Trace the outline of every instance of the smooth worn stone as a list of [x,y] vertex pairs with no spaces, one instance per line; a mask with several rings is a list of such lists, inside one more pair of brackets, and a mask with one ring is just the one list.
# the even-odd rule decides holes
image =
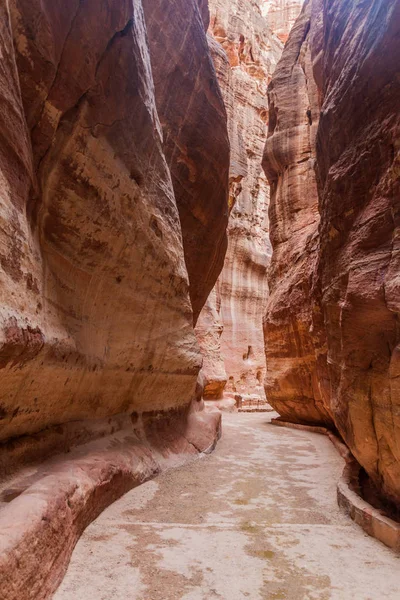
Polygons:
[[400,307],[399,268],[400,245],[399,240],[400,84],[398,73],[400,57],[400,6],[397,0],[368,0],[356,4],[341,0],[309,0],[292,32],[269,89],[271,120],[263,164],[271,184],[271,239],[274,250],[269,277],[270,295],[265,322],[266,349],[268,366],[267,398],[286,420],[335,426],[358,462],[366,471],[383,497],[398,507],[400,503],[400,454],[398,441],[400,436],[400,333],[398,322]]
[[[3,295],[0,310],[0,363],[2,384],[0,394],[0,442],[73,421],[99,419],[121,413],[167,410],[191,404],[202,361],[192,324],[222,268],[226,242],[229,153],[226,114],[207,43],[205,27],[196,1],[174,2],[131,0],[91,1],[13,0],[1,5],[0,34],[4,67],[0,74],[2,141],[0,148],[0,282]],[[159,15],[168,13],[168,25],[160,42]]]

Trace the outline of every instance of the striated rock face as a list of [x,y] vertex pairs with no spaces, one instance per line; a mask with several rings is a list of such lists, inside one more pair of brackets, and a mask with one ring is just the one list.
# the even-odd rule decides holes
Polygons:
[[399,318],[400,304],[400,114],[399,106],[400,88],[398,69],[400,58],[400,4],[395,0],[370,0],[353,9],[346,2],[337,0],[324,7],[324,17],[328,33],[324,37],[323,110],[318,136],[318,164],[321,222],[321,244],[318,276],[328,340],[328,369],[331,385],[331,404],[337,426],[355,456],[388,498],[400,504],[400,340]]
[[320,108],[317,87],[313,77],[310,24],[311,18],[311,4],[307,3],[293,30],[268,90],[270,115],[268,137],[265,148],[264,165],[271,187],[270,222],[272,244],[274,249],[269,274],[270,293],[265,322],[265,347],[268,369],[266,381],[266,393],[269,401],[283,417],[289,420],[328,424],[332,423],[329,411],[329,385],[326,391],[318,363],[326,364],[323,327],[313,328],[320,308],[312,300],[313,278],[317,267],[319,243],[318,232],[319,221],[318,196],[315,174],[316,140]]
[[199,452],[211,450],[219,434],[220,414],[203,410],[201,381],[198,377],[202,359],[192,325],[222,267],[226,245],[229,181],[229,143],[225,108],[207,44],[207,2],[168,0],[8,0],[0,3],[0,277],[1,295],[0,318],[0,597],[12,600],[47,599],[58,585],[79,535],[107,504],[132,487]]
[[220,314],[221,306],[221,298],[217,284],[212,291],[201,314],[196,330],[197,337],[203,356],[203,365],[202,370],[204,390],[203,394],[205,399],[221,399],[227,382],[227,376],[221,348],[221,338],[223,331],[223,325]]
[[262,14],[265,16],[269,26],[284,44],[286,42],[290,32],[298,16],[304,0],[261,0],[261,6]]
[[267,131],[268,114],[266,88],[282,52],[282,44],[268,26],[268,22],[261,13],[263,3],[258,0],[211,0],[210,44],[228,114],[228,125],[231,144],[230,201],[231,212],[228,230],[228,250],[223,270],[213,294],[209,299],[200,319],[197,331],[204,358],[204,371],[206,383],[206,397],[220,398],[226,381],[225,391],[257,395],[264,399],[263,381],[265,374],[265,361],[262,322],[268,291],[266,272],[271,252],[267,211],[269,199],[269,186],[260,164]]
[[[229,163],[228,154],[229,141],[227,137],[225,108],[220,93],[196,1],[178,0],[143,0],[150,46],[150,52],[158,112],[160,116],[164,140],[164,150],[170,170],[182,228],[184,250],[190,285],[190,295],[195,322],[223,266],[227,243],[226,230],[228,219],[226,196]],[[203,0],[199,4],[205,24],[209,23],[207,2]],[[173,23],[173,27],[165,27],[168,22]]]
[[[0,340],[1,391],[0,402],[0,441],[74,420],[97,419],[120,413],[165,410],[189,404],[194,395],[201,357],[193,330],[192,296],[195,315],[212,288],[223,261],[227,215],[229,149],[225,111],[209,52],[202,18],[207,19],[205,3],[186,0],[181,2],[137,0],[70,2],[12,0],[1,4],[0,39],[3,57],[0,84],[2,102],[0,158],[1,195],[0,270],[2,296]],[[159,17],[164,18],[161,38]]]
[[[266,340],[269,374],[269,399],[287,418],[314,422],[331,418],[354,455],[386,498],[400,505],[399,405],[400,333],[398,322],[400,303],[399,181],[400,87],[397,71],[400,58],[400,5],[394,0],[371,0],[355,5],[342,0],[314,1],[308,4],[289,40],[287,50],[270,89],[271,101],[275,104],[276,121],[267,144],[264,164],[274,189],[271,213],[271,225],[274,254],[270,280],[272,291],[266,321]],[[315,202],[315,176],[311,168],[302,175],[302,218],[295,209],[299,195],[297,186],[289,184],[279,165],[285,153],[292,155],[289,168],[299,169],[299,133],[308,117],[304,116],[301,125],[297,107],[304,97],[304,79],[293,85],[291,108],[280,84],[284,69],[297,71],[305,43],[311,48],[311,59],[321,109],[316,148],[303,155],[307,162],[315,155],[319,201]],[[290,234],[309,227],[309,237],[300,233],[300,247],[282,252],[283,219],[296,222]],[[308,389],[303,398],[293,398],[293,389]],[[310,135],[315,122],[315,111],[310,101],[311,117]],[[308,27],[310,23],[309,41],[299,43]],[[286,263],[294,263],[294,272],[287,275]],[[315,86],[307,75],[307,89]],[[278,311],[280,299],[286,310]],[[297,270],[297,296],[294,289]]]

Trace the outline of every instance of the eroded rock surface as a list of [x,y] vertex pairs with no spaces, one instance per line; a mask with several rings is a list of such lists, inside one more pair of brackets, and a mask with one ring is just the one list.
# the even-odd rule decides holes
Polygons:
[[135,420],[126,415],[110,418],[103,437],[81,444],[48,460],[21,470],[5,482],[0,482],[0,597],[9,600],[44,600],[50,598],[62,579],[75,544],[88,524],[106,508],[123,494],[164,471],[197,459],[200,452],[211,452],[219,438],[221,414],[217,411],[200,411],[198,403],[190,407],[185,407],[170,411],[168,416],[156,417],[151,413]]
[[267,180],[260,165],[267,131],[268,113],[266,88],[282,52],[283,45],[269,25],[269,21],[262,16],[263,3],[259,0],[211,0],[210,5],[211,19],[210,23],[211,47],[228,114],[228,126],[231,145],[230,190],[230,218],[228,230],[228,249],[223,270],[213,294],[208,301],[198,324],[199,339],[204,357],[204,368],[206,397],[222,397],[223,381],[227,381],[225,389],[227,393],[239,393],[264,398],[263,382],[265,374],[265,362],[262,321],[268,295],[266,271],[271,253],[268,217],[269,188]]
[[387,497],[400,504],[400,334],[399,324],[400,300],[400,125],[398,65],[400,60],[400,4],[395,0],[371,0],[353,9],[345,2],[337,0],[325,8],[324,16],[329,33],[324,39],[323,110],[318,137],[318,169],[320,181],[321,243],[318,276],[328,340],[328,369],[331,385],[331,402],[337,426],[356,457]]
[[[226,197],[229,167],[228,147],[229,143],[226,128],[226,114],[201,20],[201,15],[206,26],[208,22],[208,8],[205,0],[199,1],[200,13],[196,1],[178,0],[143,0],[150,46],[150,52],[158,112],[160,116],[164,141],[163,147],[170,170],[181,223],[186,264],[190,283],[190,295],[195,322],[223,266],[227,243],[226,230],[228,219],[228,209]],[[172,28],[165,25],[171,22]]]
[[315,174],[316,140],[320,109],[318,91],[313,75],[311,51],[311,4],[308,3],[293,29],[269,88],[269,129],[264,158],[264,165],[271,187],[270,221],[271,239],[274,250],[269,271],[269,284],[270,292],[265,323],[265,349],[268,367],[266,382],[266,393],[269,401],[285,419],[332,424],[329,412],[329,393],[325,392],[318,363],[326,364],[323,322],[318,329],[313,328],[320,308],[312,300],[313,278],[317,267],[319,243],[318,230],[320,219],[318,207],[318,194]]
[[261,7],[262,13],[266,18],[269,26],[284,44],[287,40],[290,32],[298,16],[304,0],[261,0]]
[[[192,296],[194,313],[198,312],[215,281],[223,261],[227,212],[229,149],[225,111],[209,53],[203,21],[196,0],[180,2],[103,1],[99,2],[58,2],[13,0],[1,5],[1,40],[3,56],[0,89],[2,99],[1,188],[1,350],[2,385],[0,402],[1,440],[72,420],[106,417],[111,414],[163,410],[191,403],[202,358],[193,331]],[[169,13],[163,23],[164,38],[160,39],[159,15]]]
[[204,399],[218,399],[222,398],[227,381],[227,376],[221,348],[221,338],[223,331],[223,325],[220,313],[220,296],[217,285],[212,291],[201,313],[199,321],[196,328],[196,333],[203,356],[203,363],[202,372],[204,388]]
[[0,597],[15,598],[47,598],[59,581],[77,538],[93,517],[120,494],[157,472],[158,458],[196,454],[212,447],[219,433],[219,414],[205,414],[199,377],[202,358],[192,326],[221,269],[225,253],[228,210],[229,143],[225,108],[207,44],[208,9],[206,1],[78,0],[11,0],[0,3],[0,129],[0,283],[1,289],[0,326]]
[[[315,422],[316,418],[326,420],[329,414],[354,455],[387,499],[400,504],[399,406],[400,402],[399,374],[400,338],[398,319],[400,303],[399,276],[399,188],[400,85],[397,72],[400,56],[400,5],[394,0],[371,0],[355,5],[342,0],[327,2],[314,0],[308,3],[289,40],[286,51],[270,89],[271,101],[275,103],[276,121],[266,148],[265,165],[274,189],[271,220],[274,255],[270,281],[272,290],[266,322],[270,401],[288,418]],[[315,152],[307,143],[315,123],[314,103],[307,107],[303,77],[293,84],[291,98],[280,91],[280,79],[285,68],[296,72],[306,53],[298,30],[309,28],[308,41],[321,110]],[[279,165],[285,155],[291,156],[289,169],[304,170],[300,181],[289,184]],[[291,247],[283,254],[285,223],[294,224],[285,237],[300,236],[300,247]],[[306,168],[315,155],[319,201],[315,198],[315,176],[312,168]],[[309,57],[306,62],[307,88],[313,87]],[[302,164],[299,148],[305,138],[307,144]],[[293,390],[307,390],[302,398],[293,396]],[[293,272],[287,276],[286,263],[293,263]]]

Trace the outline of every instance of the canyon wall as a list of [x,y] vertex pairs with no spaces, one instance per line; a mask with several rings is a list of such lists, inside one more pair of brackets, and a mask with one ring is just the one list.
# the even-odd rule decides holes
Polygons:
[[[283,8],[291,12],[296,4],[298,16],[301,2],[285,2],[278,8],[275,2],[262,2],[258,0],[237,0],[230,2],[223,0],[210,0],[210,43],[218,76],[228,113],[228,126],[231,145],[230,190],[230,217],[228,229],[228,249],[223,270],[214,291],[202,313],[196,330],[204,358],[205,398],[221,398],[224,392],[254,396],[265,401],[263,385],[266,370],[262,326],[268,292],[266,273],[271,253],[268,217],[269,185],[261,167],[261,159],[267,132],[268,112],[266,89],[284,47],[272,28],[278,20],[282,29],[287,16],[286,29],[287,33],[291,24],[288,15],[276,16]],[[263,17],[262,10],[269,7],[267,17]]]
[[356,458],[385,498],[399,506],[400,500],[399,404],[400,332],[398,319],[400,306],[399,271],[400,264],[399,211],[400,112],[398,104],[400,84],[397,72],[400,56],[400,4],[394,0],[371,0],[355,5],[342,0],[313,0],[307,4],[290,37],[283,57],[269,90],[271,106],[276,116],[271,121],[264,159],[264,165],[272,186],[271,209],[271,235],[274,251],[269,280],[271,292],[265,323],[268,399],[287,420],[334,424]]
[[316,141],[320,110],[318,89],[314,80],[311,52],[311,4],[307,3],[293,30],[268,90],[270,118],[268,136],[263,163],[271,186],[270,220],[271,240],[274,250],[269,271],[269,283],[270,293],[264,327],[267,363],[266,394],[269,401],[285,419],[320,424],[333,424],[329,412],[329,391],[324,388],[323,371],[317,366],[326,364],[325,344],[323,322],[313,327],[320,311],[312,296],[313,277],[317,267],[319,243],[318,230],[320,219],[318,207],[318,193],[315,175]]
[[[1,4],[1,38],[4,66],[1,73],[2,121],[1,166],[1,286],[2,290],[0,363],[2,372],[0,441],[73,420],[105,417],[111,414],[163,410],[188,405],[194,394],[201,357],[193,330],[193,314],[198,313],[215,282],[223,262],[226,244],[229,150],[225,110],[208,48],[204,24],[195,0],[186,1],[58,2],[14,0]],[[168,13],[168,27],[159,28]]]
[[[227,171],[228,145],[226,133],[226,116],[214,70],[196,3],[183,0],[165,1],[143,0],[149,41],[157,108],[163,130],[163,149],[169,166],[181,224],[186,265],[190,284],[189,291],[195,322],[223,266],[227,243],[226,229],[228,216],[227,197]],[[208,24],[207,2],[201,0],[200,4],[204,25]],[[174,27],[165,27],[170,21]]]
[[207,43],[208,9],[205,0],[0,0],[0,200],[0,370],[0,596],[12,600],[48,598],[57,587],[74,546],[85,526],[122,493],[189,456],[212,449],[220,432],[220,413],[205,411],[199,374],[202,360],[193,325],[222,268],[227,241],[230,154],[226,111]]

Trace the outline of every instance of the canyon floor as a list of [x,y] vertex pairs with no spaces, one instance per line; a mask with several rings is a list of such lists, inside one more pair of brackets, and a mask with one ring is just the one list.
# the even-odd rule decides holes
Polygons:
[[66,576],[55,596],[56,600],[210,600],[260,600],[378,600],[399,598],[400,580],[400,558],[374,539],[370,538],[340,511],[336,503],[336,485],[344,463],[328,439],[318,434],[275,427],[270,424],[271,413],[225,414],[223,418],[223,436],[214,453],[185,466],[169,472],[131,491],[110,507],[88,527],[76,547]]

